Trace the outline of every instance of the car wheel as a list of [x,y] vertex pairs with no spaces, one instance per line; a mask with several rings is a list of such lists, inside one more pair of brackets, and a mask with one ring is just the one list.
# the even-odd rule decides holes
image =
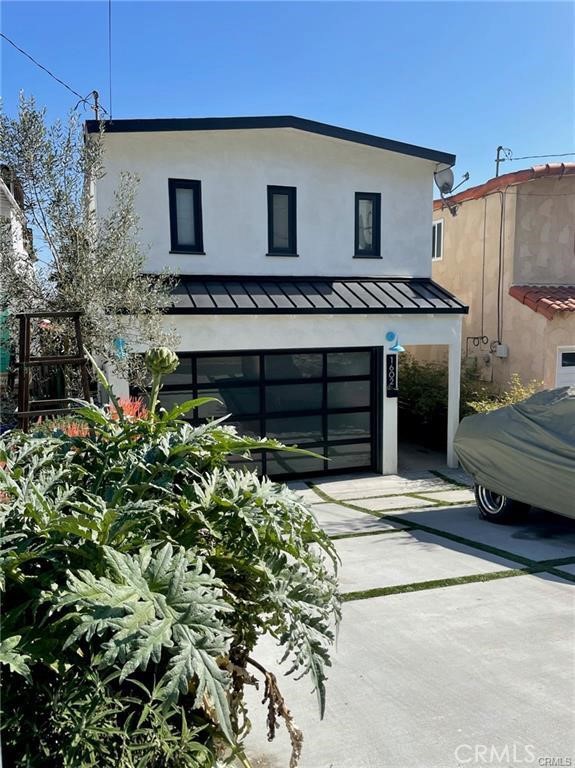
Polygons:
[[475,499],[482,518],[497,523],[507,523],[515,521],[527,513],[529,505],[511,499],[504,495],[489,490],[483,486],[475,484]]

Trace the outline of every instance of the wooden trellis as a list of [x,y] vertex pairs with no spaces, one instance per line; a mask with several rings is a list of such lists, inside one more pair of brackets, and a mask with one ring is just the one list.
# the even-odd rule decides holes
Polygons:
[[[18,313],[19,323],[18,396],[18,408],[17,415],[19,426],[27,432],[31,418],[42,416],[60,416],[71,412],[75,409],[62,405],[69,402],[70,397],[34,400],[30,400],[31,366],[73,366],[79,368],[84,399],[90,400],[89,378],[86,359],[84,352],[80,323],[81,312],[35,312],[33,313]],[[31,320],[35,318],[47,318],[70,319],[74,325],[77,349],[75,354],[71,355],[31,357]]]

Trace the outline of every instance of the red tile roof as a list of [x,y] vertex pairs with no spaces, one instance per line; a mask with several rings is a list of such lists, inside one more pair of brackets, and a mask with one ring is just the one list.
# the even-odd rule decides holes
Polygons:
[[575,286],[546,286],[525,285],[521,286],[512,286],[508,289],[510,295],[534,311],[544,315],[548,319],[552,319],[557,312],[575,312]]
[[[448,198],[450,203],[456,204],[471,200],[480,199],[486,195],[513,185],[519,184],[543,177],[561,177],[575,174],[575,161],[565,163],[550,163],[542,165],[537,165],[530,168],[509,173],[491,179],[481,185],[469,188]],[[433,203],[434,210],[440,209],[445,205],[442,199],[436,199]]]

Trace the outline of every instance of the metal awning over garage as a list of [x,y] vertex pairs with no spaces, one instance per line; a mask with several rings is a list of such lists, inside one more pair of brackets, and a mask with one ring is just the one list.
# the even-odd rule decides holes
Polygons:
[[307,277],[197,276],[179,276],[179,281],[173,292],[173,306],[167,310],[169,314],[326,314],[342,313],[373,314],[466,314],[469,309],[451,294],[428,278],[334,277]]

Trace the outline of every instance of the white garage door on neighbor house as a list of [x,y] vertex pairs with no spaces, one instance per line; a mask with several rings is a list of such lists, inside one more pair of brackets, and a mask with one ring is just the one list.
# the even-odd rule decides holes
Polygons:
[[571,386],[575,387],[575,346],[570,347],[558,347],[558,357],[556,381],[556,387]]

